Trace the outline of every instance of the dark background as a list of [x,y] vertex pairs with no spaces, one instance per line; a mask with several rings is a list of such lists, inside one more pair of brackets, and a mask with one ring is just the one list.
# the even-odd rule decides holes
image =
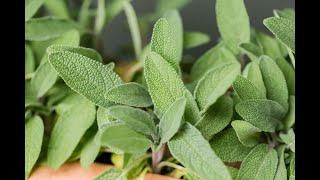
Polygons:
[[[188,5],[183,8],[180,12],[183,21],[184,31],[201,31],[211,36],[211,42],[203,46],[187,51],[187,53],[191,54],[197,57],[216,43],[219,37],[219,34],[216,22],[215,11],[215,0],[192,0]],[[254,27],[261,31],[269,33],[262,23],[263,19],[267,17],[273,16],[273,10],[276,9],[291,8],[295,8],[295,4],[294,0],[245,0],[245,4],[250,18],[250,24]],[[105,29],[103,33],[104,38],[104,50],[106,54],[111,54],[118,48],[131,42],[130,33],[126,31],[127,21],[123,12],[113,20],[109,26]],[[154,12],[156,0],[133,0],[132,3],[136,12],[138,16],[144,15],[148,13]]]

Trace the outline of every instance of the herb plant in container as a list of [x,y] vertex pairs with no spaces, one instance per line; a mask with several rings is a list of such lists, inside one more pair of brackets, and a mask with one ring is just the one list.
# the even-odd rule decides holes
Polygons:
[[[151,14],[137,17],[129,0],[97,0],[97,7],[93,9],[91,0],[84,0],[80,8],[72,8],[72,3],[61,0],[30,0],[26,2],[25,31],[25,81],[26,85],[25,94],[25,179],[84,179],[107,180],[148,179],[229,180],[233,179],[246,180],[278,180],[295,179],[295,136],[294,131],[295,113],[295,13],[293,9],[274,10],[274,16],[267,18],[262,22],[274,37],[254,29],[250,24],[243,0],[216,0],[215,9],[218,26],[221,37],[218,43],[197,59],[187,55],[182,51],[205,44],[210,40],[208,35],[198,32],[187,32],[183,30],[183,24],[178,10],[185,5],[188,1],[158,1],[156,11]],[[133,46],[121,49],[112,56],[105,54],[103,50],[102,30],[123,10],[126,16]],[[110,62],[125,54],[134,60],[125,66],[118,61]],[[147,35],[149,24],[153,24],[151,39]]]

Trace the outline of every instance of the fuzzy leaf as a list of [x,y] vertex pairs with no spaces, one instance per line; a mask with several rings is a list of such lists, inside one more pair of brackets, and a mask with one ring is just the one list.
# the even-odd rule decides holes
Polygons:
[[150,147],[151,143],[151,141],[144,136],[138,133],[131,129],[123,123],[118,121],[114,121],[109,123],[105,126],[100,129],[100,139],[101,145],[120,150],[126,153],[144,153]]
[[69,12],[66,0],[45,0],[45,6],[50,12],[52,14],[56,17],[63,18],[69,18]]
[[63,19],[52,17],[42,17],[40,18],[31,19],[25,23],[25,40],[36,41],[43,41],[59,37],[61,35],[64,33],[73,29],[78,29],[76,24],[72,21],[71,20]]
[[142,47],[141,42],[141,38],[138,21],[137,18],[136,13],[135,13],[133,8],[129,1],[123,1],[123,8],[126,15],[129,26],[130,31],[134,47],[135,53],[137,60],[140,56]]
[[295,72],[293,68],[289,63],[288,61],[287,61],[283,58],[277,58],[275,61],[283,73],[284,77],[285,77],[289,93],[289,95],[295,95]]
[[102,62],[103,60],[101,56],[96,50],[88,48],[80,47],[76,47],[79,43],[75,44],[77,45],[52,45],[49,47],[48,47],[46,51],[48,54],[61,51],[66,51],[74,53],[77,53],[99,62]]
[[168,20],[164,18],[160,18],[156,23],[154,26],[151,41],[151,51],[155,52],[161,56],[175,69],[178,74],[180,74],[179,60],[179,56],[177,53],[177,49],[175,46],[172,29]]
[[217,99],[225,93],[232,84],[238,74],[240,74],[240,65],[237,63],[229,63],[231,64],[221,65],[212,69],[205,74],[199,81],[195,89],[195,91],[194,95],[199,106],[201,110],[201,112],[205,112],[211,105],[215,103]]
[[98,128],[100,129],[104,124],[109,122],[113,120],[115,120],[107,113],[109,113],[108,110],[108,108],[98,107],[97,112],[97,118],[96,116],[97,120]]
[[115,87],[111,89],[106,93],[105,98],[109,101],[130,106],[139,107],[148,107],[152,105],[152,101],[150,96],[147,90],[141,85],[137,83],[131,82],[129,83],[123,84]]
[[243,0],[227,0],[229,1],[221,0],[216,0],[216,13],[218,28],[223,40],[230,49],[236,54],[239,52],[238,45],[242,43],[250,42],[250,24],[248,15],[246,10],[245,5]]
[[107,170],[95,178],[94,180],[127,180],[127,178],[125,174],[124,172],[123,174],[123,170],[115,168],[111,168]]
[[295,52],[295,23],[294,19],[290,19],[279,17],[271,17],[263,20],[263,24],[283,43],[294,52]]
[[42,5],[43,4],[45,0],[26,0],[25,3],[25,21],[28,21],[38,10]]
[[242,180],[252,180],[256,179],[273,180],[276,173],[278,161],[277,153],[274,149],[270,149],[267,144],[261,144],[257,146],[247,155],[247,156],[242,163],[239,171],[237,179]]
[[285,146],[281,145],[283,146],[279,146],[279,148],[277,150],[278,158],[278,162],[277,169],[274,180],[287,180],[287,171],[284,159],[284,156]]
[[181,131],[172,138],[168,143],[169,149],[174,158],[175,158],[187,168],[196,173],[200,178],[208,180],[212,180],[216,179],[223,180],[231,180],[230,175],[226,167],[221,160],[217,157],[215,153],[211,148],[209,144],[203,137],[199,131],[193,126],[188,123],[183,126]]
[[209,34],[208,36],[207,34],[200,32],[184,32],[183,37],[183,47],[186,49],[188,49],[200,46],[209,42],[210,40]]
[[104,98],[107,91],[116,86],[122,84],[122,80],[120,78],[117,74],[113,72],[114,64],[112,63],[105,65],[94,60],[79,54],[67,51],[58,51],[60,52],[49,53],[49,62],[55,69],[69,87],[80,94],[84,96],[97,105],[104,107],[108,107],[111,103]]
[[176,72],[169,63],[164,60],[161,56],[154,52],[151,52],[147,57],[145,61],[144,67],[144,71],[149,93],[156,108],[162,113],[166,112],[167,108],[175,101],[184,94],[184,86],[182,81]]
[[251,64],[250,62],[250,67],[249,67],[247,76],[246,78],[252,82],[264,95],[265,97],[266,95],[266,87],[265,87],[261,71],[258,62],[252,62]]
[[287,133],[283,133],[282,131],[279,135],[280,139],[286,144],[288,145],[288,147],[293,151],[291,152],[295,152],[295,134],[292,128],[290,129],[289,129]]
[[262,56],[260,59],[260,67],[263,78],[264,83],[267,91],[267,98],[275,101],[282,105],[287,111],[288,107],[288,90],[285,78],[281,70],[274,61],[267,56]]
[[25,176],[28,177],[28,176],[36,162],[40,154],[42,143],[44,131],[44,127],[42,119],[38,116],[34,116],[26,121],[25,128]]
[[161,144],[163,144],[167,142],[176,134],[180,127],[182,123],[182,118],[185,110],[186,102],[186,98],[184,97],[180,97],[173,103],[170,106],[167,110],[163,115],[160,121],[159,126],[159,132],[161,139],[160,145]]
[[190,92],[186,88],[185,91],[185,96],[187,100],[184,117],[185,121],[186,121],[192,124],[193,125],[197,123],[201,118],[200,112],[196,102],[194,98]]
[[282,49],[282,48],[286,49],[286,47],[280,42],[276,39],[266,34],[261,32],[257,32],[256,35],[257,44],[262,48],[264,54],[272,58],[273,59],[280,58],[278,57],[283,57],[288,54],[283,54]]
[[289,99],[289,109],[287,114],[283,121],[285,129],[287,130],[291,128],[294,125],[295,121],[295,96],[290,96]]
[[245,121],[240,120],[236,120],[231,123],[231,124],[236,133],[239,140],[243,145],[248,147],[252,147],[259,143],[260,138],[260,134],[261,130],[260,129]]
[[295,18],[295,13],[294,9],[288,8],[284,8],[286,9],[278,10],[274,10],[274,14],[276,17],[280,17],[289,19],[294,20]]
[[202,118],[196,125],[197,129],[201,132],[205,139],[209,140],[210,139],[211,139],[214,134],[216,134],[221,131],[230,123],[233,113],[233,102],[231,98],[227,96],[223,96],[218,99],[216,103],[209,107],[209,108],[204,114]]
[[247,155],[250,152],[251,148],[247,147],[240,143],[240,142],[235,132],[232,128],[229,128],[215,135],[210,141],[211,146],[214,151],[221,160],[227,162],[233,162],[242,161]]
[[236,79],[233,84],[234,91],[235,91],[241,100],[258,99],[266,99],[266,95],[261,91],[249,80],[239,75],[238,75]]
[[35,68],[35,58],[33,54],[32,50],[29,45],[26,44],[25,47],[25,73],[26,75],[30,73],[34,72]]
[[95,138],[99,135],[97,134],[93,135],[95,136],[90,137],[90,139],[86,142],[81,151],[80,158],[80,160],[81,166],[87,169],[95,160],[99,153],[100,149],[100,143],[95,141]]
[[228,165],[228,169],[230,174],[232,178],[232,179],[236,179],[237,177],[237,176],[239,169],[229,166]]
[[239,48],[249,57],[251,61],[257,61],[259,58],[263,53],[262,48],[254,44],[249,42],[250,43],[244,43],[240,44]]
[[235,108],[237,112],[242,118],[263,131],[268,132],[274,132],[276,128],[281,122],[282,118],[285,116],[286,112],[284,108],[278,103],[274,101],[268,100],[257,99],[255,100],[251,100],[243,101],[239,103],[235,106]]
[[[65,106],[60,112],[57,122],[54,126],[51,135],[48,146],[48,165],[54,168],[60,167],[71,155],[74,150],[78,144],[81,138],[89,128],[94,122],[96,115],[95,105],[83,97],[79,95],[71,95],[62,102],[60,106]],[[66,105],[63,105],[65,101]]]
[[154,135],[155,131],[155,125],[153,120],[151,116],[146,112],[137,108],[135,108],[127,106],[117,105],[118,106],[113,106],[107,109],[109,115],[115,119],[121,120],[121,121],[125,122],[126,125],[132,129],[140,133],[147,135]]

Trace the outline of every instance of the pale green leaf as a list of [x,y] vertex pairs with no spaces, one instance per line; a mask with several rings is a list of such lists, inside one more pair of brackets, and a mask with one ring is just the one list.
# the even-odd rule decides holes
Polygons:
[[251,61],[257,61],[259,58],[263,53],[262,48],[258,46],[253,43],[249,43],[251,42],[247,43],[244,43],[240,44],[239,48],[241,48],[239,49],[249,57]]
[[95,34],[100,34],[104,26],[105,22],[106,15],[106,11],[105,0],[98,0],[97,3],[97,7],[95,21],[94,30]]
[[126,15],[130,31],[134,47],[136,57],[138,60],[141,54],[142,45],[141,44],[141,37],[140,33],[139,26],[136,14],[132,6],[129,1],[123,1],[123,8]]
[[163,15],[163,13],[167,12],[165,11],[176,9],[180,9],[187,5],[187,4],[191,2],[191,0],[158,0],[156,5],[156,12],[159,16]]
[[258,99],[266,99],[266,95],[249,80],[239,75],[238,75],[236,79],[233,84],[233,88],[241,100]]
[[280,139],[293,151],[291,152],[295,152],[295,134],[292,128],[288,130],[287,133],[285,133],[281,132],[279,135]]
[[187,100],[184,117],[185,121],[186,121],[192,124],[193,125],[197,123],[201,118],[200,112],[196,102],[190,91],[189,92],[186,88],[185,91],[185,96]]
[[100,106],[105,107],[109,107],[111,102],[107,101],[104,97],[107,91],[116,86],[122,84],[122,80],[120,78],[117,74],[113,72],[114,64],[112,63],[105,65],[101,63],[80,54],[75,53],[67,51],[58,51],[60,52],[49,53],[49,61],[50,63],[70,88],[89,99],[91,101]]
[[42,143],[44,130],[44,126],[42,120],[39,116],[34,116],[26,121],[25,128],[25,176],[28,177],[28,176],[36,162],[40,154]]
[[95,160],[98,155],[100,150],[100,146],[99,142],[96,142],[95,139],[98,135],[98,132],[91,137],[90,138],[84,145],[81,151],[80,158],[80,162],[81,166],[87,169],[90,167],[90,166]]
[[287,111],[288,108],[288,99],[289,95],[288,94],[288,90],[286,80],[281,70],[274,61],[267,56],[261,56],[260,61],[260,67],[263,78],[264,83],[267,91],[267,98],[275,101],[282,105]]
[[279,58],[280,57],[284,57],[283,51],[282,49],[283,45],[286,50],[286,47],[276,39],[264,33],[260,32],[256,32],[256,36],[257,43],[263,51],[263,55],[264,54],[271,57],[273,59]]
[[45,6],[50,12],[53,16],[61,18],[69,18],[69,12],[66,0],[45,0]]
[[277,149],[278,158],[278,162],[277,169],[274,179],[275,180],[287,180],[287,171],[284,158],[285,158],[284,156],[285,146],[279,146]]
[[207,34],[200,32],[184,32],[183,37],[183,47],[186,49],[188,49],[200,46],[209,42],[210,40],[209,34],[208,36]]
[[160,120],[159,127],[159,132],[161,139],[160,145],[161,144],[163,144],[167,142],[176,134],[180,127],[182,123],[182,120],[185,109],[186,103],[186,98],[184,97],[180,97],[173,103],[169,106],[166,112],[165,112]]
[[266,95],[266,88],[263,79],[262,74],[260,69],[259,64],[258,62],[252,62],[251,61],[250,66],[248,70],[248,73],[246,77],[249,80],[264,94],[265,97]]
[[199,81],[195,89],[194,95],[199,106],[201,110],[201,112],[205,112],[211,105],[215,103],[218,98],[223,95],[227,91],[234,81],[238,74],[240,74],[240,67],[239,63],[229,63],[231,64],[221,65],[208,71]]
[[153,30],[151,41],[151,51],[155,52],[161,56],[165,60],[175,69],[178,74],[180,74],[179,60],[179,56],[177,53],[177,49],[175,46],[172,29],[167,19],[163,18],[160,18],[155,24]]
[[289,109],[287,114],[283,121],[285,129],[287,130],[293,126],[295,122],[295,96],[290,96],[289,99]]
[[[72,95],[64,100],[68,105],[62,110],[58,117],[57,123],[54,125],[49,142],[48,147],[48,165],[54,168],[58,168],[70,157],[72,153],[75,149],[79,142],[81,138],[89,128],[93,124],[95,119],[96,113],[95,105],[90,102],[83,97],[79,95]],[[63,102],[60,104],[63,105]]]
[[53,17],[42,17],[40,18],[32,19],[26,22],[25,25],[25,38],[26,40],[37,41],[43,41],[59,37],[61,35],[64,33],[73,29],[78,29],[77,24],[74,22],[70,20],[57,18]]
[[82,28],[88,28],[88,26],[90,22],[90,5],[92,1],[93,0],[83,0],[80,10],[78,17],[78,21]]
[[127,178],[125,174],[124,175],[123,170],[115,168],[111,168],[107,170],[95,178],[94,180],[127,180]]
[[90,48],[78,47],[76,46],[80,43],[78,43],[74,45],[53,45],[47,48],[46,52],[49,54],[52,53],[62,51],[66,51],[74,53],[77,53],[99,62],[102,62],[103,60],[100,54],[95,50]]
[[154,52],[150,52],[150,53],[144,63],[144,71],[149,93],[156,108],[163,114],[172,103],[180,97],[184,95],[184,85],[182,81],[176,72],[171,65],[158,54]]
[[295,180],[295,158],[291,159],[289,167],[289,180]]
[[268,132],[274,132],[277,126],[281,124],[281,120],[282,120],[286,113],[285,109],[278,103],[274,101],[270,100],[257,99],[253,100],[249,100],[243,101],[239,103],[235,106],[235,108],[237,112],[242,118],[263,131]]
[[271,17],[263,20],[263,24],[283,43],[294,52],[295,52],[295,23],[294,19],[290,19],[279,17]]
[[196,125],[197,129],[201,132],[205,139],[210,140],[214,134],[216,134],[221,131],[230,123],[233,113],[233,102],[231,98],[227,96],[223,96],[218,99],[216,103],[209,107],[209,109],[204,113],[202,118]]
[[120,120],[124,122],[127,126],[136,131],[143,134],[153,136],[155,132],[155,125],[153,120],[151,116],[146,112],[137,108],[135,108],[127,106],[118,105],[116,106],[112,106],[107,109],[108,113],[112,118]]
[[147,151],[151,144],[151,141],[143,135],[140,134],[131,129],[123,123],[118,121],[113,121],[102,127],[99,131],[101,131],[100,134],[100,141],[102,146],[106,146],[112,148],[116,148],[114,149],[120,150],[126,153],[143,153]]
[[230,174],[232,178],[232,179],[236,179],[237,177],[237,176],[239,169],[229,166],[228,165],[228,169]]
[[273,11],[275,16],[278,17],[286,18],[289,19],[294,20],[295,18],[295,10],[290,8],[284,8],[286,9],[279,10],[275,10]]
[[29,45],[26,44],[25,47],[25,73],[26,75],[30,73],[34,72],[35,68],[35,58],[33,54],[32,50]]
[[236,120],[231,122],[231,124],[236,133],[239,140],[243,145],[248,147],[252,147],[259,143],[260,137],[261,133],[260,135],[261,130],[248,122],[240,120]]
[[261,144],[257,146],[247,155],[247,156],[242,163],[239,171],[237,179],[240,180],[253,180],[257,179],[272,180],[274,179],[276,173],[278,161],[277,153],[274,149],[267,147],[269,146],[265,144]]
[[114,120],[108,113],[108,108],[98,107],[97,112],[97,123],[100,130],[101,128],[104,124]]
[[182,130],[171,139],[168,143],[169,149],[174,158],[175,158],[187,168],[196,173],[200,178],[208,180],[213,180],[217,179],[222,180],[231,180],[231,177],[226,167],[211,148],[209,143],[203,137],[199,131],[193,126],[187,123],[182,127]]
[[210,141],[211,146],[214,151],[221,160],[227,162],[236,162],[241,161],[245,158],[252,148],[244,146],[239,140],[233,128],[229,128],[215,135]]
[[215,9],[216,11],[216,15],[219,31],[223,40],[230,49],[236,54],[238,54],[239,50],[238,48],[239,44],[249,42],[250,40],[250,24],[248,15],[245,7],[244,0],[217,0]]
[[25,0],[25,21],[28,21],[38,10],[42,5],[43,4],[45,0]]
[[275,61],[283,73],[284,77],[285,77],[289,93],[289,95],[295,95],[295,72],[293,68],[289,63],[288,61],[283,58],[279,58],[275,59]]
[[139,107],[148,107],[152,105],[152,101],[150,96],[148,92],[145,88],[145,87],[137,83],[131,82],[129,83],[123,84],[115,87],[111,89],[106,93],[105,98],[109,101],[130,106]]

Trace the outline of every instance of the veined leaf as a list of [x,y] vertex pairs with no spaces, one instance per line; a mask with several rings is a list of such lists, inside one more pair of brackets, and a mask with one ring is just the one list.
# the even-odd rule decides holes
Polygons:
[[25,3],[25,21],[28,21],[37,11],[42,5],[43,4],[45,0],[26,0]]
[[210,140],[210,144],[212,148],[216,154],[222,161],[229,162],[235,162],[242,161],[248,154],[252,148],[244,146],[239,140],[233,128],[229,128],[225,130],[224,130],[217,134]]
[[239,48],[249,57],[251,61],[257,61],[259,58],[263,53],[262,48],[254,44],[249,42],[250,43],[244,43],[240,44]]
[[95,139],[98,135],[98,133],[97,133],[89,139],[83,147],[81,151],[80,158],[80,160],[81,166],[87,169],[94,161],[98,155],[100,150],[100,143],[95,141]]
[[152,100],[148,92],[145,88],[145,87],[137,83],[131,82],[129,83],[123,84],[115,87],[111,89],[106,93],[105,98],[109,101],[130,106],[139,107],[148,107],[152,105]]
[[282,105],[287,111],[288,107],[288,90],[285,78],[281,70],[274,61],[267,56],[262,56],[260,62],[260,67],[263,78],[264,83],[267,91],[267,98],[275,101]]
[[284,159],[285,158],[284,156],[285,146],[281,145],[283,146],[279,146],[277,150],[278,157],[278,161],[277,170],[275,175],[274,180],[287,180],[287,171]]
[[294,52],[295,52],[295,23],[294,19],[290,19],[279,17],[271,17],[263,20],[263,24],[283,43]]
[[233,84],[234,91],[235,91],[240,98],[241,100],[256,99],[266,99],[266,95],[249,80],[239,75],[238,75],[236,79]]
[[207,34],[200,32],[184,32],[183,37],[183,47],[186,49],[188,49],[200,46],[209,42],[210,40],[209,34],[208,36]]
[[223,40],[230,49],[236,54],[238,54],[239,50],[238,48],[239,44],[249,42],[250,40],[250,24],[248,15],[246,10],[245,5],[243,0],[227,0],[229,1],[221,0],[216,0],[216,13],[218,28]]
[[[178,11],[176,10],[168,10],[163,16],[168,22],[170,26],[171,37],[173,41],[173,47],[175,48],[176,58],[176,59],[178,66],[181,60],[182,60],[183,46],[183,27],[182,20]],[[164,55],[163,57],[165,57]]]
[[281,122],[282,118],[286,115],[286,110],[278,103],[271,100],[255,99],[253,100],[249,100],[243,101],[239,103],[235,106],[235,108],[237,112],[242,118],[263,131],[268,132],[274,132],[276,128]]
[[66,3],[66,0],[45,0],[45,6],[51,13],[52,14],[56,17],[63,18],[69,18],[68,7]]
[[184,94],[184,86],[182,81],[176,72],[170,64],[166,61],[158,54],[154,52],[150,52],[150,53],[144,63],[144,71],[149,93],[156,108],[163,114],[172,103]]
[[295,96],[290,96],[289,99],[289,109],[287,114],[283,121],[285,129],[287,130],[293,126],[295,122]]
[[163,144],[167,142],[176,134],[180,127],[182,123],[182,118],[185,110],[186,102],[186,98],[184,97],[179,97],[175,102],[171,104],[167,110],[163,115],[160,121],[159,126],[159,132],[161,139],[160,145],[161,144]]
[[127,126],[136,131],[143,134],[153,136],[155,132],[155,125],[153,120],[151,116],[146,112],[137,108],[126,106],[116,105],[118,106],[113,106],[108,108],[107,110],[109,115],[115,119],[117,119],[123,121]]
[[204,114],[202,118],[196,125],[197,129],[201,132],[205,139],[210,140],[214,134],[215,134],[221,131],[230,123],[233,113],[233,102],[231,98],[227,96],[223,96],[218,99],[216,103],[209,107],[209,108]]
[[76,23],[70,20],[51,17],[40,17],[42,18],[38,18],[32,19],[30,20],[25,23],[25,40],[36,41],[43,41],[59,37],[62,34],[73,29],[79,29]]
[[292,66],[290,65],[288,61],[287,61],[283,58],[278,58],[274,60],[283,73],[284,77],[285,77],[289,93],[289,95],[295,95],[295,72]]
[[[51,135],[48,146],[48,163],[51,167],[56,168],[60,167],[70,156],[78,144],[81,138],[89,128],[94,122],[96,114],[95,105],[90,102],[83,97],[78,95],[71,95],[63,101],[70,105],[67,105],[64,109],[59,116],[57,122],[52,130]],[[63,102],[60,104],[63,105]]]
[[100,106],[105,107],[109,107],[111,102],[107,101],[104,97],[107,91],[116,86],[122,84],[122,80],[120,78],[117,74],[113,72],[114,64],[112,63],[105,65],[87,57],[79,54],[67,51],[58,51],[60,52],[49,53],[49,61],[50,63],[70,88],[89,99],[91,101]]
[[286,134],[281,132],[279,135],[280,138],[286,145],[287,143],[288,147],[293,151],[291,152],[295,152],[295,134],[292,128],[291,129],[290,128]]
[[161,56],[175,69],[178,74],[180,74],[179,60],[179,56],[177,53],[177,48],[173,45],[175,45],[172,29],[168,21],[164,18],[160,18],[156,23],[154,26],[151,41],[151,51],[155,52]]
[[102,146],[106,146],[111,148],[115,148],[122,151],[126,153],[142,153],[146,151],[150,147],[151,143],[151,141],[143,135],[140,134],[131,129],[123,123],[118,121],[115,121],[108,123],[108,125],[103,127],[98,131],[102,131],[100,133],[100,141]]
[[240,67],[239,63],[229,63],[231,64],[221,65],[212,69],[205,74],[199,81],[195,89],[194,95],[202,113],[206,111],[211,105],[215,103],[217,99],[225,93],[232,84],[238,74],[240,74]]
[[274,149],[270,149],[267,144],[260,144],[255,147],[247,156],[242,163],[239,171],[237,179],[242,180],[249,180],[258,179],[273,180],[275,176],[277,168],[278,160],[277,153]]
[[133,8],[129,1],[123,1],[123,8],[126,15],[129,26],[130,31],[134,47],[136,57],[138,60],[141,54],[142,45],[141,44],[141,38],[138,21],[137,18],[136,13],[135,13]]
[[125,174],[124,175],[123,170],[115,168],[111,168],[107,170],[95,178],[94,180],[127,180],[127,178]]
[[42,143],[44,130],[44,126],[42,120],[39,116],[34,116],[26,121],[25,128],[25,176],[28,177],[28,176],[36,162],[40,154]]
[[260,69],[259,64],[258,62],[252,62],[251,61],[250,66],[248,70],[248,73],[246,78],[252,82],[266,97],[266,88],[263,79],[262,74]]
[[56,52],[62,51],[66,51],[74,53],[77,53],[99,62],[103,62],[101,61],[103,60],[101,56],[96,50],[89,48],[79,47],[75,47],[80,43],[76,43],[78,44],[71,46],[73,45],[52,45],[46,49],[46,52],[49,54]]
[[190,91],[189,92],[186,88],[185,91],[185,96],[187,100],[184,117],[185,121],[186,121],[192,124],[193,125],[197,123],[201,118],[200,112],[196,102]]
[[236,120],[231,122],[231,124],[236,133],[239,140],[243,145],[248,147],[252,147],[259,143],[260,138],[260,134],[261,130],[248,122],[240,120]]
[[209,144],[203,137],[199,131],[193,126],[187,123],[182,127],[182,130],[171,139],[168,143],[169,149],[174,158],[175,158],[187,168],[191,170],[197,174],[200,178],[208,180],[212,180],[216,179],[223,180],[231,180],[231,177],[226,167],[221,160],[217,157],[215,153],[211,148]]

